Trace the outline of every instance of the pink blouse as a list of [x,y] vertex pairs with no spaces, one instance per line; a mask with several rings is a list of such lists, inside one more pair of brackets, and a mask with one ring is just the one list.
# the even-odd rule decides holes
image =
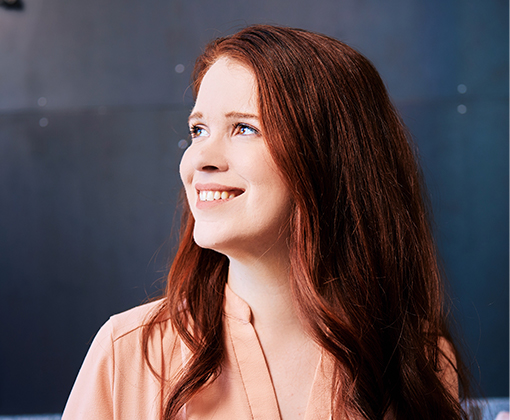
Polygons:
[[[176,377],[188,356],[188,350],[173,329],[169,318],[160,321],[149,343],[149,358],[156,371],[162,375],[162,379],[157,378],[148,367],[143,356],[141,342],[143,327],[151,313],[157,308],[158,302],[140,306],[112,317],[99,331],[90,348],[74,385],[63,414],[62,420],[127,420],[159,420],[164,407],[167,391],[163,390],[163,384]],[[221,374],[216,380],[202,389],[180,412],[181,419],[233,419],[276,420],[281,418],[272,381],[259,340],[251,322],[251,311],[248,305],[226,286],[224,326],[226,351],[227,355]],[[304,420],[331,418],[331,376],[333,365],[330,359],[323,355],[317,367]]]

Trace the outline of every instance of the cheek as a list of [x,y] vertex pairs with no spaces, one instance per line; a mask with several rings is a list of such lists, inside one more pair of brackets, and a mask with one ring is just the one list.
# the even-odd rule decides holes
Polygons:
[[192,209],[192,202],[195,193],[192,187],[193,176],[193,172],[194,174],[191,157],[191,153],[189,153],[189,147],[184,153],[181,159],[179,167],[179,172],[181,180],[184,185],[188,203]]
[[245,167],[249,172],[251,179],[253,179],[255,183],[262,185],[275,193],[277,189],[279,193],[282,188],[283,182],[281,174],[272,160],[269,156],[261,156],[259,159],[248,162]]
[[265,144],[256,144],[249,148],[239,148],[232,157],[232,160],[236,162],[237,167],[241,168],[243,175],[256,182],[257,183],[267,183],[267,180],[277,176],[278,172],[279,172]]
[[191,158],[190,147],[184,153],[181,160],[179,167],[179,171],[181,180],[186,188],[192,182],[193,170],[191,162]]

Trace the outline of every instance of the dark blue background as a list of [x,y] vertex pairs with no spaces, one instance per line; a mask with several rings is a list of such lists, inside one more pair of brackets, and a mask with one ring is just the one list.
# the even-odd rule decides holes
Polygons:
[[[437,220],[436,235],[450,281],[455,310],[469,347],[469,363],[486,396],[508,396],[508,2],[491,0],[260,0],[256,2],[177,0],[100,0],[24,0],[24,10],[0,10],[0,414],[61,412],[92,337],[109,315],[136,305],[158,290],[172,245],[171,230],[179,188],[178,165],[182,151],[178,142],[187,138],[186,117],[192,105],[188,85],[193,61],[210,38],[233,32],[248,23],[277,23],[319,31],[347,42],[373,60],[419,146]],[[184,72],[175,71],[181,63]]]

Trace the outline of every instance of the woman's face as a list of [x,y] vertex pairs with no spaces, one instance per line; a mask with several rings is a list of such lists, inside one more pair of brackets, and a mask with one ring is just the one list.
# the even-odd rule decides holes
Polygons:
[[189,119],[192,143],[183,156],[180,166],[180,173],[191,210],[195,220],[194,239],[199,246],[212,249],[233,258],[260,257],[268,251],[272,253],[286,250],[287,224],[290,212],[290,196],[263,138],[259,116],[256,79],[249,69],[228,58],[221,58],[212,65],[203,78],[195,105]]

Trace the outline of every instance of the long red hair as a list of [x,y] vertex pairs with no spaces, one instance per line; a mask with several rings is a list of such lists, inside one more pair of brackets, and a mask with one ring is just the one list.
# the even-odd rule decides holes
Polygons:
[[[205,73],[219,57],[229,57],[250,69],[257,79],[262,133],[292,197],[293,209],[290,221],[290,279],[296,308],[311,337],[336,360],[336,417],[348,412],[369,419],[379,419],[389,412],[397,419],[454,419],[466,417],[459,403],[446,388],[439,376],[441,353],[438,343],[442,337],[450,338],[447,326],[442,283],[428,217],[421,176],[406,129],[390,101],[383,82],[372,64],[355,50],[332,38],[303,30],[257,24],[210,43],[196,62],[192,80],[195,97]],[[171,388],[164,414],[164,419],[172,419],[200,388],[220,375],[224,353],[222,320],[223,292],[228,270],[228,259],[219,253],[198,247],[193,240],[194,219],[184,203],[180,245],[170,270],[164,304],[161,311],[169,311],[174,327],[191,350],[191,358],[182,374]],[[143,343],[146,348],[155,317],[146,329]]]

